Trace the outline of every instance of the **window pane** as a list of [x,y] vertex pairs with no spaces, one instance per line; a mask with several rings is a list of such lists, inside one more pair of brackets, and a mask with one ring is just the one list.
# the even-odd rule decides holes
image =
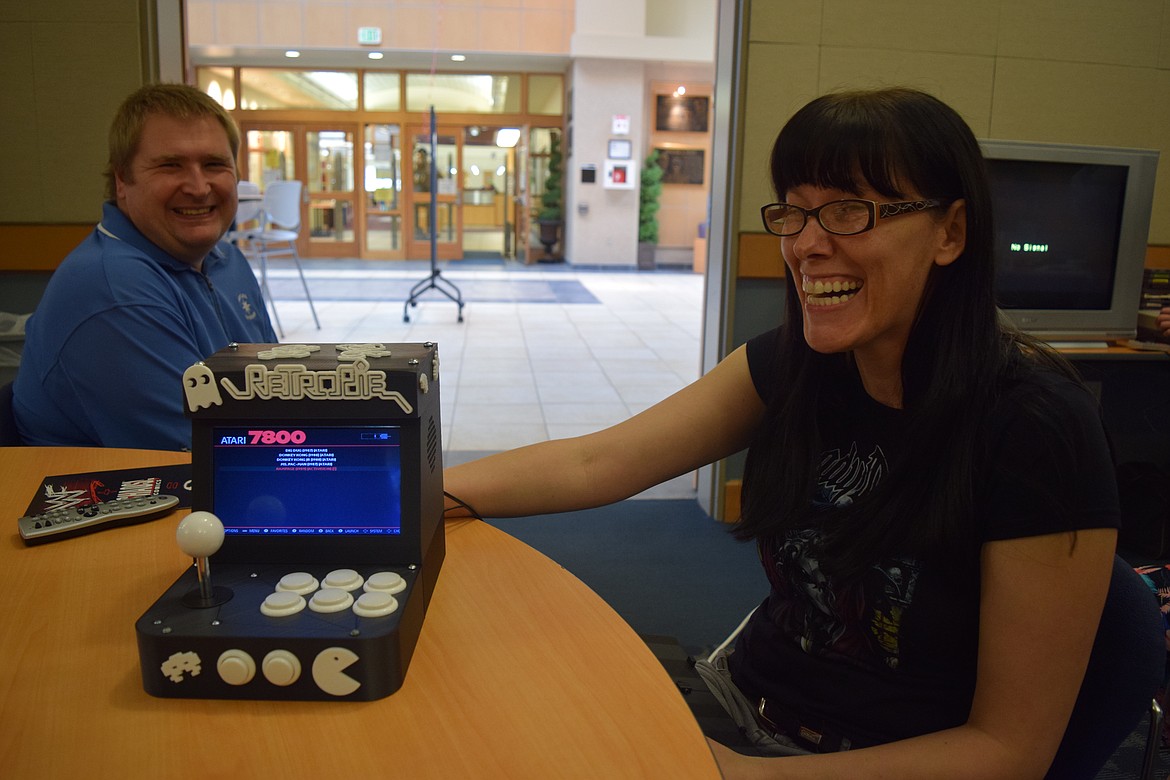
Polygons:
[[401,107],[400,76],[397,72],[392,73],[380,72],[367,72],[364,77],[364,103],[367,110],[399,111]]
[[213,98],[229,111],[236,109],[236,99],[234,91],[233,67],[201,67],[196,69],[196,81],[198,88]]
[[412,73],[406,75],[407,111],[427,111],[432,106],[438,111],[469,113],[517,113],[521,111],[520,89],[521,79],[518,75],[435,74]]
[[357,72],[337,71],[300,71],[254,68],[241,68],[241,85],[242,97],[239,108],[251,110],[297,108],[302,109],[357,110]]
[[262,191],[273,181],[290,181],[294,179],[295,162],[292,132],[277,130],[249,130],[246,135],[246,143],[249,180],[259,185]]
[[308,188],[310,192],[352,192],[354,188],[354,163],[353,134],[347,131],[333,130],[320,130],[306,133],[307,152]]
[[396,125],[371,124],[366,126],[364,155],[365,160],[364,186],[366,194],[366,247],[374,251],[395,251],[401,248],[401,223],[400,196],[402,185],[400,138],[400,128]]
[[559,75],[550,75],[530,74],[528,78],[528,113],[535,114],[560,116],[564,110],[563,77]]
[[398,125],[380,125],[371,124],[366,126],[366,139],[364,151],[364,187],[369,196],[367,200],[373,208],[381,210],[393,210],[398,208],[399,194],[402,188],[401,171],[400,131]]
[[354,208],[351,201],[338,199],[314,199],[309,202],[309,241],[313,243],[349,243],[354,241]]

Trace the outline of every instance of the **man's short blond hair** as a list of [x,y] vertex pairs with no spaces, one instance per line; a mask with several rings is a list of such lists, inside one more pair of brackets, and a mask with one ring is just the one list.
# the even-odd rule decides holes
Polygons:
[[163,83],[142,86],[124,100],[113,119],[109,134],[109,157],[105,171],[107,200],[116,200],[116,176],[129,181],[129,167],[139,145],[146,120],[151,115],[163,115],[179,119],[213,118],[224,128],[230,145],[233,162],[237,159],[240,142],[239,131],[233,119],[221,105],[199,89],[188,85],[172,83]]

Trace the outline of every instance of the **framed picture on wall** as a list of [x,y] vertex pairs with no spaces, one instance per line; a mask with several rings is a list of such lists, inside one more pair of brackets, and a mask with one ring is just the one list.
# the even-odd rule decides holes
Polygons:
[[708,126],[709,98],[705,96],[667,95],[657,95],[656,100],[656,131],[707,132]]
[[663,176],[661,181],[665,184],[678,184],[703,185],[705,178],[705,153],[703,149],[664,148],[656,147],[658,154],[658,162],[663,170]]

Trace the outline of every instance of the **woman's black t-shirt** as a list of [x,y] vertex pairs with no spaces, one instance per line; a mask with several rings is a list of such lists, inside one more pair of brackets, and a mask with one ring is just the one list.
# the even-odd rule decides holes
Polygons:
[[[893,557],[877,562],[863,579],[845,587],[824,573],[816,557],[817,527],[759,541],[759,550],[772,589],[739,638],[729,664],[734,682],[753,702],[764,696],[796,723],[848,738],[853,745],[881,744],[965,723],[974,693],[979,612],[977,572],[956,568],[956,561]],[[987,432],[993,465],[985,484],[977,485],[976,537],[981,542],[1119,525],[1119,508],[1111,458],[1094,398],[1070,379],[1038,368],[1034,377],[1005,393]],[[898,462],[907,422],[904,412],[879,404],[867,395],[854,373],[852,385],[832,394],[818,420],[824,445],[814,501],[829,510],[816,515],[831,523],[832,508],[861,497],[886,477],[890,464]],[[748,342],[748,361],[758,394],[766,401],[785,377],[776,359],[779,331],[771,331]],[[1055,445],[1048,433],[1021,412],[1022,395],[1042,386],[1054,400],[1074,450]],[[1060,504],[1076,511],[1056,511],[1047,495],[1068,497]]]

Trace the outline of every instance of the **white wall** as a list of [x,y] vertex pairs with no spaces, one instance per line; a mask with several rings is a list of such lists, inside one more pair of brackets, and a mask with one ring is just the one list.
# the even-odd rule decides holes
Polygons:
[[[636,263],[638,208],[637,173],[649,148],[652,112],[650,90],[652,81],[714,81],[714,67],[717,0],[592,0],[576,4],[575,28],[569,52],[574,61],[568,82],[572,90],[571,126],[572,146],[566,158],[566,260],[575,264],[632,266]],[[606,189],[603,182],[608,140],[618,137],[611,132],[614,114],[630,116],[631,164],[636,186],[628,190]],[[581,184],[581,166],[587,164],[597,165],[597,183]]]
[[[573,111],[571,120],[572,146],[565,160],[566,204],[566,258],[570,263],[596,265],[633,265],[636,261],[639,190],[633,189],[606,189],[604,185],[604,165],[610,138],[631,139],[634,151],[633,170],[637,171],[644,134],[645,80],[642,76],[643,63],[635,61],[608,59],[577,59],[572,68]],[[628,115],[631,119],[629,136],[617,136],[611,133],[613,115]],[[581,166],[593,163],[597,168],[597,181],[593,184],[581,184]]]
[[576,4],[575,31],[571,37],[570,54],[576,58],[599,58],[632,59],[649,62],[660,61],[685,63],[698,62],[714,64],[715,28],[717,0],[591,0]]

